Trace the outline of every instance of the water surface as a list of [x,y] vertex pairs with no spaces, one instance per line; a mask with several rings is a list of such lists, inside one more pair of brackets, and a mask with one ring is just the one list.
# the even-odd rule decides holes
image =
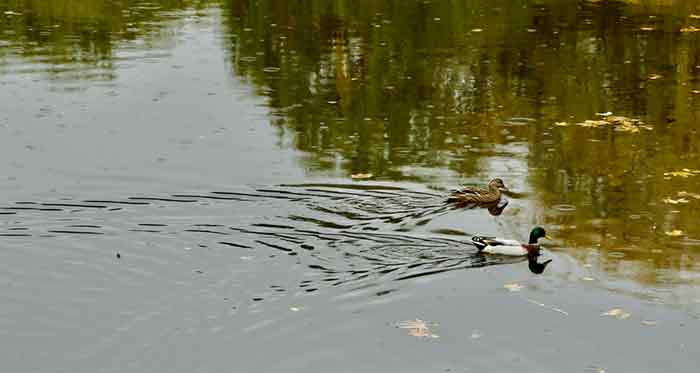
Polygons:
[[[697,366],[699,252],[700,155],[698,128],[700,3],[658,1],[510,1],[453,3],[421,1],[304,1],[291,4],[269,1],[0,1],[0,304],[0,338],[5,364],[17,371],[333,371],[685,371]],[[552,236],[543,257],[554,261],[542,275],[532,274],[524,260],[478,255],[468,241],[471,234],[497,234],[523,239],[534,225],[543,225]],[[500,176],[512,190],[506,207],[494,215],[483,209],[461,209],[444,202],[449,190],[465,184],[482,186]],[[426,319],[437,338],[417,338],[396,327],[401,320]]]

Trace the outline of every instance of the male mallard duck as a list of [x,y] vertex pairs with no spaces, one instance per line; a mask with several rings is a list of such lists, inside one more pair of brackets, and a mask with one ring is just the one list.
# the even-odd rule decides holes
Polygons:
[[497,203],[501,198],[502,191],[508,191],[508,188],[504,184],[503,180],[499,178],[495,178],[489,182],[488,189],[484,189],[469,187],[456,191],[454,191],[447,201],[462,204],[474,204],[483,205]]
[[521,256],[536,257],[539,255],[540,247],[537,241],[541,238],[547,238],[545,230],[539,226],[532,229],[527,245],[516,240],[491,237],[475,236],[472,237],[472,242],[480,252],[485,253],[515,256]]

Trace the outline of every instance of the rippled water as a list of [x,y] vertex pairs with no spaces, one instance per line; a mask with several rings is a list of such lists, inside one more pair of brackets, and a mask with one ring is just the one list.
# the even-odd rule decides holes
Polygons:
[[[502,1],[479,3],[364,1],[143,1],[0,1],[0,337],[2,362],[12,371],[420,371],[689,371],[698,365],[697,331],[700,312],[697,205],[700,201],[700,154],[697,135],[700,3],[656,1]],[[554,239],[546,243],[542,260],[554,260],[543,274],[532,273],[526,259],[479,255],[468,240],[473,233],[524,238],[534,225],[543,225]],[[500,176],[511,190],[497,209],[465,208],[445,202],[450,190],[465,184],[482,186]],[[401,328],[424,319],[433,338],[415,337]]]

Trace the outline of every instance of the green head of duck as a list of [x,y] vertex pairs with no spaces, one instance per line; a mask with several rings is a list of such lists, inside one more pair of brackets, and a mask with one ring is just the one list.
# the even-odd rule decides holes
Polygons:
[[530,234],[529,240],[528,244],[537,244],[539,239],[542,238],[547,238],[546,232],[544,228],[540,227],[537,227],[533,228]]

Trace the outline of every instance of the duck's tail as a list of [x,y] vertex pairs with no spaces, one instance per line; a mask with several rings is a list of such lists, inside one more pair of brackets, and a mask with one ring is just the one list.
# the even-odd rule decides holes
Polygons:
[[480,252],[488,246],[487,242],[485,242],[489,239],[488,237],[478,236],[472,236],[471,240],[473,244],[478,250]]

